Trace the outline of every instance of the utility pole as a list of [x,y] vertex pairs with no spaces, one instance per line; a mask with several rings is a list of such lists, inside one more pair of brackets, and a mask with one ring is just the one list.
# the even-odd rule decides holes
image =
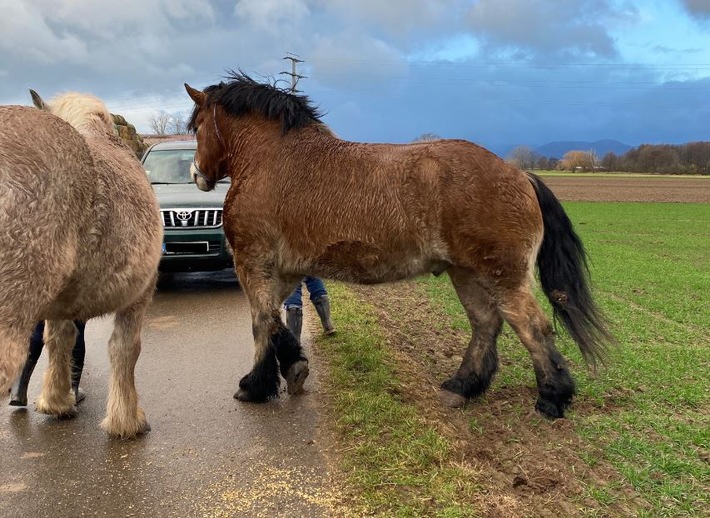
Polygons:
[[308,76],[303,76],[298,74],[296,68],[298,63],[304,62],[296,55],[292,53],[287,53],[287,55],[282,59],[291,61],[291,72],[283,71],[279,74],[291,76],[291,93],[297,93],[296,87],[299,79],[305,78]]

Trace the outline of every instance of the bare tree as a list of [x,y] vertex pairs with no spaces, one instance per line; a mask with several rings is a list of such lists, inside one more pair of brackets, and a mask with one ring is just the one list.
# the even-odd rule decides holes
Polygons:
[[438,135],[433,133],[424,133],[418,137],[411,142],[423,142],[428,141],[439,140],[442,138]]
[[621,161],[619,157],[612,151],[608,151],[604,156],[601,161],[601,165],[604,170],[609,171],[614,171],[618,170],[619,165]]
[[179,114],[171,116],[169,128],[172,134],[177,135],[182,135],[187,133],[187,121],[185,117]]
[[155,135],[164,135],[168,134],[168,129],[171,124],[171,120],[172,116],[165,112],[160,111],[158,114],[152,115],[148,118],[148,123],[151,129]]
[[540,155],[528,146],[518,146],[511,151],[508,158],[509,162],[513,163],[517,167],[521,169],[535,169],[536,162],[540,156]]

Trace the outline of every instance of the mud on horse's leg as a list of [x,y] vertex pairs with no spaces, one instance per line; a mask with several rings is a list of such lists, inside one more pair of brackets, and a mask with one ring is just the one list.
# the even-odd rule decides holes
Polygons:
[[304,383],[309,373],[308,361],[304,355],[301,346],[292,334],[283,323],[279,314],[271,316],[269,325],[260,327],[267,329],[266,347],[260,356],[258,345],[260,337],[255,329],[255,358],[253,370],[239,381],[239,389],[233,396],[241,401],[256,402],[264,402],[278,395],[279,382],[278,375],[279,370],[287,382],[288,393],[294,395],[302,392]]
[[239,381],[239,388],[233,397],[242,401],[255,402],[263,402],[278,396],[279,382],[279,369],[287,381],[289,394],[299,393],[308,374],[308,363],[297,340],[288,330],[281,319],[279,308],[284,288],[275,275],[263,275],[259,269],[250,268],[240,265],[237,269],[237,274],[250,302],[251,306],[255,352],[254,365],[251,371]]
[[502,306],[502,310],[504,317],[514,330],[531,355],[536,376],[539,395],[535,409],[552,418],[563,418],[565,410],[571,403],[576,391],[574,381],[570,374],[567,362],[555,347],[553,331],[550,323],[529,289],[522,289],[510,295]]
[[276,352],[281,374],[286,380],[288,393],[292,395],[298,394],[302,392],[304,383],[309,374],[308,360],[303,353],[302,348],[298,341],[283,323],[279,315],[277,319],[277,330],[270,338],[271,343]]
[[252,326],[255,351],[253,369],[239,381],[238,389],[233,397],[243,402],[264,402],[278,395],[279,382],[278,377],[278,366],[275,349],[269,340],[269,336],[273,331],[273,320],[270,315],[259,310],[254,295],[247,289],[248,285],[240,275],[240,281],[246,290],[251,305],[252,319]]

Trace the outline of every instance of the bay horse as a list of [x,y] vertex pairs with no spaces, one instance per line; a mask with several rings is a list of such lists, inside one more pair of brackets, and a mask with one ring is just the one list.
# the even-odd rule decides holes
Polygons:
[[562,417],[576,390],[566,361],[554,346],[553,327],[532,293],[536,264],[543,289],[556,314],[592,366],[603,357],[611,337],[604,318],[590,294],[585,248],[559,201],[539,177],[518,170],[484,148],[463,140],[440,140],[401,145],[348,142],[333,135],[307,97],[256,81],[241,72],[231,72],[226,81],[200,90],[184,85],[195,105],[188,127],[195,132],[198,144],[192,170],[198,188],[208,191],[224,176],[232,177],[224,208],[224,230],[235,253],[235,270],[251,305],[255,352],[253,369],[240,380],[235,399],[260,403],[278,395],[279,369],[291,394],[300,392],[308,372],[308,359],[280,318],[280,304],[306,274],[363,285],[392,282],[428,273],[438,275],[447,272],[472,326],[472,336],[459,370],[441,385],[443,403],[459,407],[487,389],[498,366],[496,341],[504,321],[508,322],[532,357],[539,394],[535,408],[550,417]]
[[133,371],[140,353],[140,334],[144,315],[155,288],[163,231],[157,201],[144,171],[134,154],[114,133],[112,119],[104,103],[94,96],[74,93],[62,94],[46,104],[36,92],[31,91],[34,103],[39,109],[21,106],[0,106],[0,394],[5,394],[25,363],[31,333],[39,320],[46,320],[44,339],[48,353],[48,368],[36,406],[39,412],[66,418],[77,413],[70,385],[70,361],[77,330],[72,320],[85,320],[115,312],[114,330],[109,342],[111,374],[106,416],[101,425],[111,436],[130,438],[149,429],[144,412],[139,406]]

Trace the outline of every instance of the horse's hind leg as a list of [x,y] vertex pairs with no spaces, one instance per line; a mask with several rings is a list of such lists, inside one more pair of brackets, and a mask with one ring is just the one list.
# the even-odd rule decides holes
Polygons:
[[551,324],[528,287],[522,286],[517,290],[507,292],[501,296],[500,308],[505,320],[509,323],[531,355],[535,372],[539,395],[535,409],[551,417],[563,417],[565,408],[570,404],[575,392],[575,387],[566,361],[555,347]]
[[462,268],[453,267],[448,270],[451,281],[466,312],[472,328],[472,337],[460,367],[454,376],[442,384],[442,401],[449,406],[462,406],[469,398],[482,394],[489,386],[498,364],[496,341],[501,329],[503,320],[492,298],[475,279],[471,272]]
[[144,411],[138,405],[138,395],[135,385],[135,367],[141,351],[141,332],[144,316],[154,288],[152,283],[141,299],[128,308],[116,313],[113,332],[109,342],[109,355],[111,367],[111,373],[107,406],[107,414],[100,426],[111,435],[120,438],[130,438],[150,430]]
[[74,323],[70,320],[46,320],[43,339],[48,356],[48,367],[45,373],[42,392],[34,404],[39,412],[60,417],[72,417],[76,415],[76,411],[74,395],[71,389],[71,360],[72,350],[75,343],[78,331]]

